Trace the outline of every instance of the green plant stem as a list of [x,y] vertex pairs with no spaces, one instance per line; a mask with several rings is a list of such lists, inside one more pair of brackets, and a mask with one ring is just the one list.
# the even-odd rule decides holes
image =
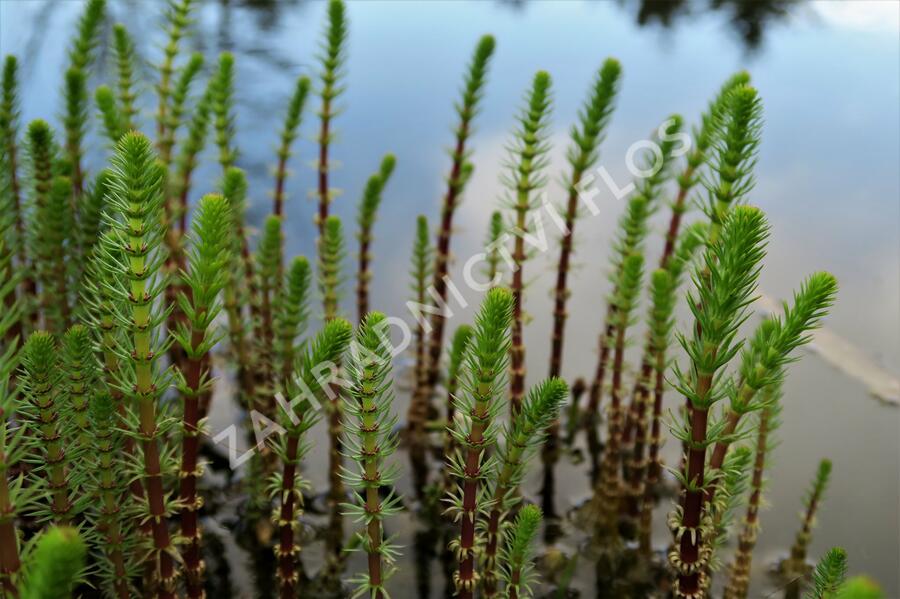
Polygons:
[[[468,68],[464,83],[463,97],[457,108],[459,123],[455,131],[455,141],[452,154],[452,164],[442,205],[439,229],[435,252],[435,263],[433,273],[433,288],[437,298],[444,302],[447,296],[447,280],[449,265],[453,217],[466,184],[471,176],[473,165],[467,161],[467,142],[472,132],[472,123],[477,112],[486,78],[488,65],[495,46],[494,38],[488,35],[481,38]],[[443,345],[445,318],[442,309],[432,314],[432,329],[429,342],[428,375],[425,388],[417,391],[427,397],[431,396],[440,376],[440,361]]]
[[747,504],[747,509],[738,538],[738,543],[732,563],[729,567],[729,577],[724,592],[725,599],[743,599],[747,597],[753,553],[757,540],[759,529],[759,511],[761,506],[766,458],[769,446],[769,427],[771,412],[771,408],[766,408],[760,414],[756,440],[754,461],[750,495]]

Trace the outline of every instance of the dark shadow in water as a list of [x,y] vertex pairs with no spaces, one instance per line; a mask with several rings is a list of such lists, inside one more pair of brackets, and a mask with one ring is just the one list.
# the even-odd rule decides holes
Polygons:
[[[793,8],[799,6],[798,0],[707,0],[703,2],[692,2],[688,0],[641,0],[638,5],[636,21],[640,26],[659,25],[665,28],[675,27],[687,17],[694,16],[704,12],[721,13],[726,16],[730,25],[740,38],[747,50],[752,52],[760,48],[764,39],[764,29],[790,16]],[[619,2],[622,6],[634,5],[630,2]]]

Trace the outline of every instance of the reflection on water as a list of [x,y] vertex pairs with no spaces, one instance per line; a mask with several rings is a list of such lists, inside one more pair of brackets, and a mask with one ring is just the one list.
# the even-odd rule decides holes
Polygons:
[[[898,299],[898,195],[900,64],[896,50],[896,14],[875,21],[866,15],[896,8],[896,3],[850,4],[842,20],[830,19],[834,7],[780,1],[742,2],[728,0],[587,2],[362,2],[350,4],[351,33],[345,111],[337,120],[335,185],[343,189],[333,208],[349,224],[366,178],[387,150],[399,159],[376,229],[372,305],[401,316],[415,214],[436,215],[447,159],[442,150],[450,140],[451,105],[463,65],[477,37],[488,30],[498,37],[498,49],[473,143],[476,169],[460,210],[454,250],[459,259],[480,248],[490,212],[496,208],[503,148],[521,92],[535,69],[544,68],[554,75],[555,99],[552,175],[564,173],[567,133],[594,69],[608,54],[618,56],[624,67],[623,89],[601,159],[617,182],[627,181],[624,151],[671,111],[680,111],[691,124],[721,81],[738,67],[749,67],[766,103],[766,121],[754,199],[771,216],[773,235],[762,286],[772,297],[785,298],[804,275],[822,267],[836,273],[842,289],[827,326],[895,380],[900,359]],[[851,571],[868,571],[884,583],[889,596],[900,596],[896,572],[898,558],[898,411],[868,399],[866,386],[806,354],[786,384],[782,439],[772,472],[770,501],[776,508],[765,512],[754,574],[758,590],[765,588],[764,568],[789,547],[804,486],[821,456],[834,461],[833,483],[821,513],[811,552],[815,555],[840,542],[849,550]],[[237,54],[238,164],[248,172],[252,193],[249,220],[258,225],[267,211],[275,141],[283,109],[298,73],[311,73],[323,4],[304,0],[202,3],[187,47],[209,57],[226,48]],[[22,120],[59,115],[63,43],[78,16],[78,3],[0,1],[0,51],[20,54],[23,63]],[[580,225],[565,374],[571,381],[592,371],[601,316],[597,308],[607,291],[605,255],[620,205],[612,196],[600,198],[601,215]],[[315,235],[307,193],[312,188],[313,118],[308,114],[288,188],[288,251],[312,255]],[[395,525],[405,552],[414,553],[421,568],[400,568],[398,586],[444,596],[444,543],[405,514]],[[538,256],[528,275],[534,277],[526,307],[533,319],[526,332],[529,368],[535,379],[546,371],[553,258]],[[159,60],[159,2],[111,1],[111,13],[137,35],[144,64],[144,124],[152,122],[151,63]],[[587,496],[589,464],[562,459],[556,474],[557,510],[565,513]],[[326,486],[324,431],[317,429],[306,475],[319,488]],[[196,196],[214,188],[219,174],[210,148],[196,177]],[[573,587],[590,597],[597,577],[589,560],[574,564]],[[246,594],[246,570],[234,560],[228,592]],[[555,547],[568,555],[577,552],[570,526]],[[229,556],[242,554],[221,528],[211,526]],[[538,472],[523,490],[533,500],[543,483]],[[314,547],[305,557],[309,572],[325,558]],[[101,154],[87,157],[94,173],[106,158]],[[227,499],[223,518],[240,521]],[[657,518],[659,543],[668,538],[662,518]],[[234,417],[217,413],[212,430]],[[548,191],[558,198],[562,188],[555,178]],[[415,496],[406,479],[399,488],[408,497]],[[469,309],[459,311],[459,323],[472,319]]]

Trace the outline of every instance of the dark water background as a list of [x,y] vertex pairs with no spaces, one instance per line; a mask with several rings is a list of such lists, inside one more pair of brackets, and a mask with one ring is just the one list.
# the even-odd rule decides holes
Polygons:
[[[393,151],[399,160],[376,226],[373,307],[403,317],[414,216],[422,212],[435,222],[448,163],[446,152],[463,66],[480,34],[494,33],[498,44],[472,146],[476,170],[456,219],[456,274],[467,256],[479,250],[490,212],[498,205],[504,146],[522,95],[535,69],[547,69],[553,77],[555,97],[551,194],[560,199],[568,130],[596,68],[606,56],[617,56],[625,69],[622,88],[601,161],[620,185],[629,180],[623,157],[630,143],[646,137],[667,114],[679,112],[692,124],[722,80],[738,68],[748,68],[764,100],[766,121],[752,201],[767,211],[774,230],[760,288],[771,298],[787,298],[805,274],[822,268],[835,273],[841,284],[839,300],[826,324],[831,334],[858,349],[866,366],[856,378],[834,367],[853,362],[842,345],[830,353],[832,364],[810,352],[793,370],[786,386],[780,445],[775,453],[756,560],[754,596],[764,596],[766,566],[787,550],[797,527],[800,499],[821,456],[834,460],[834,474],[810,551],[814,556],[839,543],[849,551],[851,572],[868,572],[881,581],[890,597],[900,597],[898,527],[900,452],[897,408],[872,399],[865,374],[874,368],[896,381],[900,359],[900,239],[900,117],[900,5],[894,2],[673,2],[351,2],[348,77],[333,155],[340,163],[331,180],[343,193],[332,206],[350,231],[362,186],[384,152]],[[314,54],[325,9],[321,2],[264,2],[202,3],[186,47],[213,56],[226,49],[237,57],[237,140],[251,184],[250,222],[258,225],[269,209],[270,171],[284,107],[299,73],[315,74]],[[23,122],[39,117],[58,122],[65,50],[82,3],[0,0],[0,52],[20,55]],[[592,372],[606,286],[607,247],[621,205],[608,192],[600,197],[601,215],[581,221],[564,374],[572,378]],[[312,190],[315,119],[308,111],[288,185],[287,232],[289,253],[313,254]],[[549,349],[553,250],[529,263],[527,354],[531,382],[544,375]],[[141,57],[156,63],[160,54],[162,1],[111,1],[110,13],[136,36]],[[563,510],[589,496],[584,466],[562,462],[558,474],[558,502]],[[213,189],[218,172],[211,147],[196,179],[195,196]],[[326,447],[317,442],[306,475],[316,486],[326,485]],[[145,125],[152,122],[152,70],[144,68]],[[590,564],[580,565],[574,586],[590,594],[593,582]],[[413,527],[404,515],[398,542],[415,554]],[[406,557],[393,586],[409,589],[415,573]],[[109,48],[103,47],[103,71],[94,83],[111,78]],[[471,319],[471,309],[459,311],[450,328]],[[94,173],[105,157],[97,152],[87,158]],[[668,216],[663,210],[653,224],[659,232]],[[647,254],[654,261],[660,244],[654,239]],[[659,513],[658,542],[667,537]],[[525,486],[528,494],[538,491],[536,479]],[[234,594],[250,593],[239,579]],[[436,566],[434,593],[443,588]],[[467,300],[477,306],[479,296],[468,291]],[[344,308],[353,315],[350,293]]]

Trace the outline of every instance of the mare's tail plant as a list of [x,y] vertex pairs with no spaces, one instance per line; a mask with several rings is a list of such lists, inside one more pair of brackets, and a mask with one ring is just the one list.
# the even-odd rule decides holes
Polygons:
[[285,184],[288,174],[287,164],[292,154],[291,147],[298,134],[298,128],[301,122],[303,111],[310,88],[310,81],[308,77],[302,76],[297,79],[293,94],[288,105],[284,123],[280,136],[280,144],[277,152],[278,162],[275,175],[275,186],[273,194],[273,206],[272,213],[276,216],[282,216],[285,197]]
[[124,25],[117,24],[113,27],[115,56],[117,73],[116,94],[116,99],[118,103],[117,111],[120,119],[119,126],[122,133],[137,129],[137,118],[138,110],[135,105],[137,94],[135,90],[134,72],[135,68],[135,57],[134,42]]
[[502,273],[500,268],[501,256],[503,249],[504,242],[503,235],[505,226],[503,220],[503,214],[499,211],[493,211],[489,224],[488,233],[485,240],[485,247],[487,250],[487,255],[485,261],[484,273],[487,281],[492,285],[497,285],[502,279]]
[[104,590],[116,599],[128,599],[134,595],[130,581],[135,577],[137,563],[130,559],[136,549],[134,533],[129,504],[122,501],[128,489],[127,483],[120,476],[123,458],[119,457],[124,447],[117,406],[109,392],[102,385],[90,400],[90,415],[93,428],[93,449],[96,453],[95,471],[89,484],[97,498],[98,504],[95,508],[96,528],[106,558],[100,563],[100,576]]
[[[474,331],[470,325],[460,325],[454,333],[449,351],[448,369],[446,383],[447,396],[446,401],[446,424],[444,432],[444,449],[443,454],[445,459],[455,455],[458,448],[453,436],[452,431],[455,425],[456,415],[456,399],[461,371],[468,346]],[[451,468],[443,466],[441,486],[438,491],[441,496],[450,491],[453,478]]]
[[370,266],[372,258],[370,249],[373,239],[372,230],[377,217],[377,212],[381,202],[383,189],[389,180],[395,165],[395,158],[393,154],[387,154],[383,158],[378,171],[370,176],[364,189],[363,196],[359,204],[357,222],[359,229],[357,236],[359,244],[357,286],[356,285],[358,323],[369,312],[369,285],[372,277]]
[[[15,334],[11,338],[8,334],[18,328],[21,316],[21,304],[15,300],[16,287],[19,282],[20,276],[11,272],[10,268],[13,258],[8,240],[14,227],[14,214],[5,211],[0,218],[0,272],[8,273],[0,287],[0,297],[6,307],[5,313],[0,318],[0,338],[5,342],[0,351],[0,591],[14,595],[19,571],[21,565],[18,533],[16,523],[17,516],[28,498],[28,491],[22,487],[22,475],[14,473],[13,467],[20,463],[25,455],[27,445],[22,442],[20,430],[12,426],[12,417],[22,409],[19,391],[15,385],[15,371],[18,366],[19,354],[19,340]],[[9,304],[5,300],[10,297],[14,299]]]
[[781,381],[776,381],[764,391],[768,395],[767,406],[758,412],[752,474],[746,510],[741,526],[733,559],[728,568],[729,577],[724,590],[724,598],[729,599],[744,599],[748,593],[753,554],[760,529],[759,521],[766,481],[764,476],[774,444],[773,435],[779,424]]
[[645,357],[649,354],[651,367],[648,373],[642,368],[638,375],[633,401],[638,403],[638,413],[633,424],[634,446],[628,458],[627,479],[627,513],[631,518],[640,516],[639,537],[643,549],[649,552],[652,523],[653,496],[661,473],[659,452],[662,441],[661,426],[668,349],[670,344],[674,322],[673,316],[684,272],[689,265],[697,250],[705,243],[708,227],[705,222],[696,222],[683,231],[678,246],[664,268],[657,269],[651,276],[649,287],[650,304],[648,318],[648,335]]
[[686,372],[676,366],[674,372],[676,389],[689,401],[689,410],[683,414],[683,422],[674,426],[672,432],[688,446],[684,472],[679,473],[682,490],[680,505],[670,516],[670,525],[674,534],[675,546],[670,552],[670,562],[677,575],[675,592],[677,597],[694,598],[703,596],[708,582],[707,569],[711,555],[711,519],[703,504],[710,478],[706,470],[707,448],[718,440],[721,424],[709,420],[711,408],[727,394],[728,386],[719,373],[740,349],[740,343],[736,338],[737,329],[748,317],[748,305],[753,299],[769,227],[761,210],[749,207],[737,207],[724,223],[721,239],[707,249],[702,265],[694,275],[696,289],[688,294],[688,300],[693,309],[695,323],[691,336],[679,335],[679,341],[690,359],[690,367]]
[[82,193],[85,176],[82,163],[84,149],[82,146],[88,121],[88,102],[87,83],[88,71],[98,40],[98,34],[104,18],[106,9],[106,0],[89,0],[78,22],[77,33],[69,51],[69,65],[65,75],[64,91],[65,101],[65,111],[63,119],[65,131],[65,152],[71,171],[72,186],[76,197]]
[[832,464],[830,460],[822,460],[819,464],[816,475],[804,501],[801,527],[791,548],[790,556],[783,568],[787,577],[791,579],[785,593],[786,599],[799,599],[802,582],[807,573],[807,554],[817,511],[821,502],[831,474]]
[[530,586],[535,582],[536,577],[532,562],[534,552],[534,541],[542,520],[542,514],[539,508],[533,505],[527,505],[520,512],[515,522],[505,535],[505,544],[501,554],[503,564],[503,576],[506,586],[506,596],[510,599],[528,598],[533,596]]
[[514,264],[511,289],[513,296],[513,304],[510,365],[510,408],[513,416],[520,410],[525,391],[525,368],[524,323],[524,263],[528,257],[525,245],[525,237],[531,230],[527,219],[540,205],[539,190],[547,183],[543,171],[548,163],[547,153],[550,146],[546,140],[552,101],[550,74],[540,70],[534,77],[525,104],[518,117],[518,123],[510,153],[510,171],[504,181],[510,191],[509,208],[513,212],[512,227],[515,239],[512,255]]
[[334,137],[332,121],[338,112],[335,101],[344,89],[341,83],[344,73],[346,58],[346,41],[348,33],[348,26],[346,16],[346,7],[343,0],[329,0],[328,9],[328,24],[320,49],[320,87],[318,91],[320,98],[320,107],[319,111],[320,127],[318,136],[319,152],[317,167],[317,186],[318,208],[316,220],[320,237],[324,237],[326,224],[329,214],[329,208],[334,192],[329,186],[329,174],[332,167],[329,161],[329,149]]
[[670,176],[676,142],[682,126],[682,118],[673,114],[659,126],[655,140],[659,154],[651,150],[644,154],[641,170],[650,176],[637,178],[636,188],[619,220],[617,234],[612,247],[612,268],[611,281],[613,285],[600,335],[598,361],[590,387],[586,422],[588,426],[595,426],[610,357],[615,347],[615,327],[620,320],[616,314],[619,291],[618,286],[626,260],[633,254],[643,255],[645,241],[648,233],[647,220],[657,209],[661,199],[664,185]]
[[599,161],[599,147],[605,136],[605,132],[612,114],[621,76],[621,65],[616,59],[608,58],[597,72],[588,98],[578,114],[578,123],[571,128],[571,145],[567,153],[567,160],[572,168],[567,182],[567,199],[565,207],[565,225],[560,242],[560,253],[557,267],[554,299],[553,326],[549,376],[561,376],[565,326],[567,316],[566,305],[570,294],[567,282],[573,250],[575,220],[578,216],[578,206],[580,187],[587,172]]
[[29,253],[34,257],[35,278],[40,286],[40,305],[46,328],[60,335],[66,328],[69,315],[69,305],[67,297],[67,253],[65,249],[66,237],[72,217],[70,197],[71,189],[69,179],[62,176],[55,176],[54,163],[56,159],[53,133],[46,121],[36,120],[29,124],[27,135],[32,179],[33,209],[29,226]]
[[460,483],[448,496],[449,512],[460,525],[460,537],[451,544],[460,565],[454,577],[458,595],[464,599],[472,599],[478,579],[475,570],[476,520],[485,514],[488,507],[487,482],[496,470],[496,456],[491,454],[494,447],[499,426],[496,421],[503,407],[504,374],[508,361],[510,324],[512,313],[512,294],[506,289],[496,288],[489,291],[476,318],[473,336],[466,354],[464,371],[461,382],[462,391],[457,398],[458,419],[451,431],[460,449],[449,461],[449,466]]
[[171,147],[170,142],[174,142],[174,132],[169,133],[170,121],[170,104],[173,92],[172,86],[173,76],[175,72],[175,60],[178,54],[180,42],[191,22],[190,15],[192,8],[193,0],[171,0],[168,5],[165,18],[166,22],[167,41],[163,48],[163,59],[158,67],[159,75],[159,81],[157,85],[158,105],[156,116],[157,138],[160,159],[164,166],[168,167],[171,160]]
[[71,480],[71,456],[66,453],[69,436],[64,434],[61,413],[67,408],[63,404],[63,385],[58,343],[51,334],[43,331],[36,331],[28,338],[22,351],[22,383],[29,405],[25,412],[38,433],[26,440],[30,446],[27,451],[37,462],[46,480],[40,481],[42,495],[34,505],[33,514],[41,521],[65,525],[73,522],[75,515],[75,481]]
[[[394,397],[391,380],[391,345],[387,337],[386,316],[377,312],[371,312],[363,319],[356,333],[356,350],[348,366],[349,376],[352,383],[344,409],[356,422],[345,425],[347,456],[358,464],[356,471],[346,469],[343,474],[345,480],[355,491],[353,504],[344,504],[347,514],[365,525],[357,534],[360,546],[368,555],[368,569],[353,580],[358,586],[357,594],[379,599],[388,597],[385,586],[393,572],[398,550],[385,536],[383,520],[398,512],[401,500],[393,489],[399,473],[398,465],[386,463],[397,447],[397,436],[393,430],[398,418],[391,410]],[[382,500],[380,490],[387,490],[387,496]]]
[[[464,77],[462,99],[454,106],[459,120],[455,130],[455,143],[451,154],[452,164],[447,180],[447,188],[443,199],[435,253],[435,263],[433,273],[433,286],[436,296],[440,301],[435,300],[440,309],[440,303],[447,300],[447,281],[450,258],[450,244],[453,227],[453,217],[474,167],[468,159],[470,150],[467,143],[473,131],[473,121],[479,109],[490,60],[495,48],[495,39],[488,34],[479,40]],[[415,392],[431,396],[440,376],[440,360],[444,345],[444,334],[445,314],[439,309],[432,316],[432,328],[429,341],[428,362],[428,375],[425,387]]]
[[528,464],[542,444],[547,429],[557,417],[560,408],[568,396],[568,387],[562,379],[555,377],[545,380],[531,389],[521,409],[513,418],[513,422],[504,429],[504,445],[498,452],[499,471],[490,487],[492,498],[484,533],[486,540],[483,558],[482,582],[485,597],[496,597],[499,591],[499,571],[497,560],[502,531],[506,526],[509,515],[520,500],[519,486],[524,478]]
[[[18,75],[18,62],[15,56],[9,54],[4,61],[0,94],[0,147],[5,155],[0,165],[6,172],[0,179],[8,186],[9,206],[5,207],[12,220],[12,228],[6,232],[5,239],[8,251],[15,251],[18,259],[18,267],[22,274],[18,296],[22,298],[23,317],[30,311],[23,303],[36,295],[36,284],[29,265],[27,246],[25,242],[25,208],[21,189],[18,136],[19,130]],[[18,324],[10,329],[17,334],[20,328]],[[5,298],[14,298],[12,294]],[[9,302],[6,307],[12,307]]]
[[[432,249],[429,242],[429,230],[427,218],[421,214],[416,220],[416,233],[412,253],[412,265],[411,272],[413,297],[410,305],[425,306],[428,282],[432,264]],[[407,425],[410,437],[411,455],[414,469],[425,465],[425,456],[421,454],[425,445],[426,426],[429,416],[430,401],[426,395],[413,393],[407,413]],[[415,331],[415,351],[414,388],[421,388],[427,375],[426,332],[426,322],[420,316]]]
[[160,331],[168,313],[158,300],[164,293],[167,283],[161,271],[165,257],[162,249],[164,196],[162,192],[163,168],[157,160],[149,140],[139,133],[131,132],[124,135],[118,144],[113,159],[113,179],[110,184],[108,222],[113,247],[105,251],[104,266],[122,308],[117,311],[118,323],[124,330],[119,351],[123,361],[118,383],[119,389],[132,400],[135,412],[129,412],[128,428],[142,445],[143,469],[142,474],[147,501],[145,519],[152,525],[153,557],[158,569],[158,597],[168,599],[175,596],[176,576],[173,545],[166,520],[175,508],[164,488],[164,479],[174,472],[175,466],[161,443],[175,423],[160,406],[160,398],[168,386],[170,377],[157,361],[168,347]]
[[[344,258],[344,243],[342,223],[337,216],[331,216],[326,219],[319,247],[318,284],[323,303],[323,316],[326,323],[337,318],[339,306],[339,288],[341,281],[341,263]],[[341,403],[336,393],[331,393],[326,409],[328,415],[330,447],[329,456],[329,466],[330,496],[334,501],[344,497],[343,484],[340,475],[342,464],[341,434],[342,426]]]
[[847,572],[847,555],[844,549],[836,547],[829,550],[818,562],[813,573],[813,586],[807,594],[805,599],[839,599],[841,590],[845,583]]
[[172,335],[182,348],[186,359],[177,384],[183,399],[180,486],[179,492],[181,535],[184,539],[183,555],[188,597],[203,597],[203,569],[198,512],[203,503],[197,492],[197,481],[203,469],[198,459],[201,430],[201,397],[211,390],[209,353],[220,337],[212,325],[222,307],[218,297],[225,284],[225,272],[231,257],[229,230],[232,220],[227,200],[221,195],[208,195],[201,199],[193,221],[187,252],[187,266],[182,276],[187,293],[182,293],[179,298],[180,307],[187,320]]
[[285,288],[276,313],[276,327],[278,339],[278,356],[281,366],[279,374],[279,387],[282,391],[287,388],[294,369],[294,364],[296,357],[296,350],[295,346],[297,338],[305,331],[309,315],[309,299],[311,280],[311,268],[307,259],[301,255],[292,260],[285,283]]
[[300,548],[296,536],[302,504],[302,482],[299,477],[299,465],[308,448],[304,434],[320,419],[314,404],[329,402],[327,389],[333,376],[326,376],[327,370],[335,368],[351,339],[352,329],[348,322],[338,317],[327,323],[300,358],[296,367],[296,376],[291,378],[287,390],[287,397],[292,398],[282,414],[281,425],[286,433],[280,436],[276,451],[283,465],[282,473],[272,479],[273,499],[277,499],[277,508],[272,518],[278,527],[278,535],[275,549],[279,582],[279,595],[283,599],[296,598],[299,577],[295,562],[299,559]]

